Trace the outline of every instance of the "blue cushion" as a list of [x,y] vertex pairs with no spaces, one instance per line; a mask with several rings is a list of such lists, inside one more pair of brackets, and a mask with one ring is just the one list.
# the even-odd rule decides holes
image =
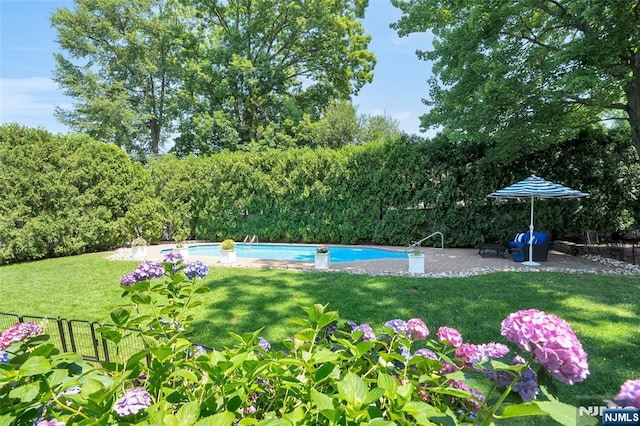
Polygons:
[[543,232],[538,231],[534,231],[534,239],[535,237],[537,241],[536,244],[545,244],[546,240],[547,242],[548,235]]
[[[528,231],[524,233],[519,233],[515,235],[514,242],[519,244],[519,248],[522,248],[525,244],[529,244],[530,240],[530,232]],[[533,235],[533,239],[532,243],[535,245],[540,245],[545,244],[549,236],[545,233],[540,231],[534,231]],[[508,247],[516,247],[516,245],[512,246],[510,242]]]

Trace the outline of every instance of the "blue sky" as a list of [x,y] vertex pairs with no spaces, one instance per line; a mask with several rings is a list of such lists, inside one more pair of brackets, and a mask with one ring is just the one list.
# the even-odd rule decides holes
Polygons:
[[[57,121],[53,115],[55,106],[69,106],[72,102],[51,79],[55,63],[52,54],[60,49],[55,41],[56,35],[48,19],[55,9],[61,7],[73,8],[73,2],[69,0],[0,0],[0,123],[16,122],[22,125],[44,128],[54,133],[65,133],[70,130]],[[373,37],[369,48],[376,56],[378,61],[375,69],[373,82],[363,87],[353,102],[359,113],[372,115],[385,114],[397,120],[402,130],[408,133],[419,134],[419,116],[428,111],[421,99],[427,97],[428,87],[426,81],[430,75],[430,64],[417,59],[415,49],[431,49],[431,37],[427,34],[416,34],[401,38],[388,26],[399,19],[401,13],[391,5],[389,0],[370,0],[364,23],[365,31]]]

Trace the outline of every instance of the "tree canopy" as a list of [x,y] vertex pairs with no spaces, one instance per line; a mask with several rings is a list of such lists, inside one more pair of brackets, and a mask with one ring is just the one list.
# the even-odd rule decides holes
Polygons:
[[391,0],[404,14],[393,26],[401,36],[417,32],[433,31],[433,50],[417,52],[419,56],[434,63],[427,104],[433,107],[422,118],[422,127],[441,126],[462,138],[489,137],[504,142],[501,146],[509,151],[520,139],[532,142],[555,140],[569,137],[586,125],[605,120],[625,120],[630,124],[635,147],[640,152],[640,18],[638,2],[634,0],[540,0],[536,1],[518,0]]
[[368,0],[302,0],[293,2],[286,0],[144,0],[133,2],[122,0],[74,0],[75,9],[58,8],[51,21],[58,32],[58,42],[67,55],[56,55],[57,65],[54,79],[78,102],[69,110],[58,110],[58,118],[71,127],[141,154],[157,153],[164,139],[170,136],[175,139],[175,151],[180,154],[215,152],[225,148],[233,150],[265,137],[278,141],[293,137],[311,121],[317,121],[331,102],[348,99],[373,78],[374,56],[367,49],[370,37],[365,34],[361,23]]
[[54,78],[76,102],[70,110],[57,109],[56,115],[64,123],[97,139],[114,143],[138,157],[157,152],[171,131],[177,112],[174,107],[176,91],[180,86],[180,68],[176,60],[179,44],[174,41],[180,38],[184,26],[176,19],[176,6],[169,0],[139,0],[132,2],[125,0],[108,0],[97,2],[90,0],[75,0],[75,10],[60,8],[52,15],[52,24],[58,33],[58,42],[67,55],[57,54]]

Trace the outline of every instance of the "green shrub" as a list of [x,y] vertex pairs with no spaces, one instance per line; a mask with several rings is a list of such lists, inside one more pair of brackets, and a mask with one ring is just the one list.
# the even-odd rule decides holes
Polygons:
[[233,250],[235,247],[235,241],[231,239],[225,239],[221,244],[221,249],[224,250]]
[[132,163],[125,152],[111,144],[98,142],[84,135],[53,135],[43,130],[23,127],[16,125],[2,125],[0,131],[0,264],[57,256],[61,256],[120,246],[133,236],[126,229],[125,216],[130,208],[136,204],[144,190],[140,182],[146,173],[139,164]]

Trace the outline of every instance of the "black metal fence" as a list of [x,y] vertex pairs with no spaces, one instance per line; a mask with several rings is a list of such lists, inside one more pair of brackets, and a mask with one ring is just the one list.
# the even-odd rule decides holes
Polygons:
[[[13,314],[0,312],[0,332],[20,322],[35,322],[41,325],[44,333],[50,336],[50,342],[63,352],[73,352],[79,354],[87,361],[103,363],[108,362],[123,362],[132,355],[144,349],[144,344],[138,330],[128,329],[129,333],[125,333],[116,350],[115,343],[103,338],[98,329],[105,325],[100,323],[81,320],[57,318],[50,318],[39,316]],[[212,348],[203,346],[206,350]]]

